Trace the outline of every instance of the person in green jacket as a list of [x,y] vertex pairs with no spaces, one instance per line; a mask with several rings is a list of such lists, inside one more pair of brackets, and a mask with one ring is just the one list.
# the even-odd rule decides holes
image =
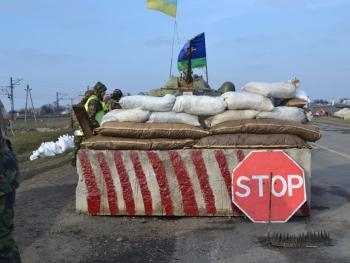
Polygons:
[[85,103],[84,107],[88,114],[90,120],[93,125],[94,129],[95,128],[99,127],[103,116],[107,113],[108,109],[106,105],[103,101],[103,99],[106,93],[107,88],[106,87],[103,83],[99,82],[97,82],[93,88],[94,92],[87,100]]
[[4,106],[0,99],[0,262],[21,262],[20,255],[15,241],[12,234],[14,227],[14,207],[16,191],[19,185],[19,170],[16,156],[12,149],[11,143],[6,135],[6,129],[8,124],[7,115]]

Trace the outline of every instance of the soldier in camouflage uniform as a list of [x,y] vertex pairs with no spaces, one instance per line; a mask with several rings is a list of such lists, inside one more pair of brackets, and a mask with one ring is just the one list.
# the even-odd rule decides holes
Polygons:
[[16,156],[12,150],[10,141],[6,138],[6,129],[8,122],[6,116],[6,112],[0,99],[0,263],[11,262],[21,262],[19,252],[15,241],[13,238],[12,233],[14,229],[13,218],[14,220],[14,208],[16,188],[19,186],[19,171]]
[[115,89],[109,98],[107,98],[105,102],[107,106],[109,112],[110,111],[116,109],[121,109],[121,107],[119,103],[119,101],[123,96],[123,94],[121,90],[119,89]]
[[106,114],[108,110],[106,105],[103,101],[107,88],[103,83],[99,82],[97,82],[93,88],[94,92],[87,100],[84,105],[84,107],[87,112],[89,116],[89,118],[94,128],[100,127],[100,123],[104,114]]

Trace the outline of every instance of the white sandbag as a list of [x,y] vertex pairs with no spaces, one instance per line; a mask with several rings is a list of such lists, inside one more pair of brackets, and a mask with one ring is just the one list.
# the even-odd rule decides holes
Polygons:
[[345,115],[349,114],[350,113],[350,109],[346,108],[344,108],[340,110],[335,112],[334,115],[335,116],[340,118],[344,118],[345,120]]
[[259,112],[255,110],[228,110],[224,112],[208,118],[204,121],[207,127],[211,127],[223,122],[234,120],[254,119],[257,115]]
[[74,142],[74,136],[65,135],[61,135],[56,142],[51,141],[49,142],[45,142],[41,143],[41,144],[37,150],[33,151],[31,156],[30,157],[30,161],[37,159],[41,157],[50,156],[55,156],[56,154],[60,154],[64,152],[68,149],[74,148],[75,147]]
[[122,98],[121,98],[119,102],[123,110],[124,109],[134,109],[138,108],[143,110],[154,111],[171,111],[175,102],[176,97],[174,95],[170,94],[166,94],[165,96],[161,97],[160,97],[141,95],[126,96]]
[[146,110],[138,109],[114,109],[103,116],[101,121],[101,125],[106,122],[112,121],[123,122],[139,122],[137,123],[145,122],[147,121],[149,117],[151,112]]
[[300,81],[296,80],[291,80],[293,81],[283,82],[250,82],[244,85],[243,90],[249,92],[260,94],[266,97],[271,97],[283,99],[292,98],[294,98],[296,94],[296,88],[300,85]]
[[307,122],[307,118],[304,110],[300,108],[296,107],[284,106],[278,106],[280,107],[275,107],[273,111],[269,112],[261,112],[256,116],[257,120],[259,118],[269,118],[283,120],[295,121],[298,122],[303,123]]
[[344,120],[349,121],[350,121],[350,112],[346,113],[344,116]]
[[262,95],[253,93],[245,92],[234,92],[230,91],[225,93],[221,95],[224,99],[227,104],[228,109],[231,110],[238,110],[249,109],[261,111],[272,111],[274,107],[271,100],[268,98]]
[[180,123],[187,124],[195,126],[200,126],[200,124],[197,116],[185,113],[178,113],[173,111],[170,111],[166,112],[152,112],[147,123]]
[[183,95],[177,97],[172,111],[179,112],[183,112],[194,115],[213,115],[218,114],[224,111],[227,107],[226,103],[222,97],[197,96],[195,95]]
[[294,97],[305,100],[309,103],[311,102],[311,100],[305,91],[300,89],[297,89],[296,92],[296,96]]

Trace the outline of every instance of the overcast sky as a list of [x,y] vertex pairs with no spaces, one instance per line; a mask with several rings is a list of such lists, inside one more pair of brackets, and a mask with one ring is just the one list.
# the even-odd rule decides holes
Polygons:
[[350,96],[350,14],[350,0],[188,0],[178,0],[174,50],[172,55],[172,43],[175,19],[160,12],[146,9],[146,0],[117,1],[113,0],[0,0],[0,74],[1,98],[8,110],[11,105],[7,95],[10,78],[22,80],[14,88],[15,109],[24,108],[26,96],[25,87],[29,85],[35,107],[54,102],[58,91],[62,105],[69,104],[72,97],[75,103],[88,86],[93,86],[97,80],[105,83],[110,93],[116,88],[122,89],[124,93],[136,94],[152,89],[161,87],[169,77],[171,60],[173,55],[172,74],[177,75],[176,61],[178,53],[185,42],[199,33],[205,32],[209,80],[210,87],[217,89],[224,81],[233,81],[238,91],[248,81],[280,82],[296,77],[302,81],[300,88],[308,94],[311,99],[322,98],[332,100]]

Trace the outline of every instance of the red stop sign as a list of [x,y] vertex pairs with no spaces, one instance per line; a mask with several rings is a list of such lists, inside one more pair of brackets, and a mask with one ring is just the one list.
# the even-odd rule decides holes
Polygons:
[[282,150],[277,150],[273,151],[252,151],[246,157],[233,171],[232,176],[232,201],[238,207],[254,222],[287,222],[294,213],[303,205],[306,200],[305,179],[304,172],[302,168]]

